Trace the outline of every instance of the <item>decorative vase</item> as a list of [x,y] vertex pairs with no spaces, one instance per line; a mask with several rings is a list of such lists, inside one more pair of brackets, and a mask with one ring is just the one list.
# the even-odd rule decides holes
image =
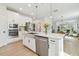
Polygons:
[[48,24],[44,24],[45,33],[47,34]]
[[47,34],[47,28],[45,28],[45,34]]

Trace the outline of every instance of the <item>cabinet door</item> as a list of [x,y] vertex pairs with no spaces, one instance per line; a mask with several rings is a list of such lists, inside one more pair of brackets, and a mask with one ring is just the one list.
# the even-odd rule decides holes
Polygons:
[[28,44],[29,40],[28,37],[24,37],[23,42],[24,45],[28,47],[29,47],[29,42]]
[[50,40],[49,43],[49,55],[52,56],[58,56],[59,54],[59,40],[53,39],[55,40]]
[[30,49],[31,49],[35,52],[36,52],[36,48],[35,39],[34,38],[30,38]]
[[22,41],[24,39],[25,35],[22,31],[19,31],[19,37]]
[[23,44],[35,52],[36,52],[35,40],[34,38],[25,37],[25,39],[23,39]]

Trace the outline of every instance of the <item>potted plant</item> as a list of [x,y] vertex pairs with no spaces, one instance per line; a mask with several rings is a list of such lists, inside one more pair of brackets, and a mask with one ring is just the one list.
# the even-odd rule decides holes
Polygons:
[[48,24],[44,24],[45,32],[47,35]]

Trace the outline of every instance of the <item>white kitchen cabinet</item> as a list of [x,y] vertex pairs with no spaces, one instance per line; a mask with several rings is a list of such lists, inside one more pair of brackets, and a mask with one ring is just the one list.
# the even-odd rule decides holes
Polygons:
[[36,52],[35,40],[34,38],[29,38],[29,46],[30,44],[29,48]]
[[19,39],[23,40],[24,38],[24,31],[19,31]]
[[49,43],[49,55],[52,56],[58,56],[59,54],[59,40],[53,39],[54,40],[50,40]]
[[58,38],[54,37],[56,38],[50,38],[49,41],[49,56],[56,56],[63,55],[63,38]]
[[23,40],[23,44],[27,47],[34,51],[35,52],[36,52],[36,48],[35,39],[33,37],[25,35],[25,36]]
[[29,41],[28,37],[24,37],[23,42],[23,44],[29,48]]

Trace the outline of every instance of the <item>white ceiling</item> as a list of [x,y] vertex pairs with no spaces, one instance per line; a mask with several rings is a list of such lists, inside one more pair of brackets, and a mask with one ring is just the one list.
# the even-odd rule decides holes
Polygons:
[[[51,14],[52,13],[52,16],[56,18],[57,17],[57,18],[63,16],[63,17],[66,17],[66,16],[74,16],[74,15],[79,15],[79,3],[52,3],[52,4],[49,4],[49,3],[38,3],[36,4],[36,3],[34,4],[34,3],[29,3],[27,4],[27,3],[8,3],[6,4],[5,3],[1,5],[4,5],[7,6],[10,8],[17,11],[25,15],[27,15],[27,16],[31,16],[31,17],[44,18],[44,17],[49,17]],[[38,8],[35,7],[35,6],[38,6]],[[52,8],[51,8],[51,5],[52,5]],[[30,6],[30,4],[32,5]],[[29,6],[28,5],[29,5]],[[51,12],[52,11],[52,12]]]

